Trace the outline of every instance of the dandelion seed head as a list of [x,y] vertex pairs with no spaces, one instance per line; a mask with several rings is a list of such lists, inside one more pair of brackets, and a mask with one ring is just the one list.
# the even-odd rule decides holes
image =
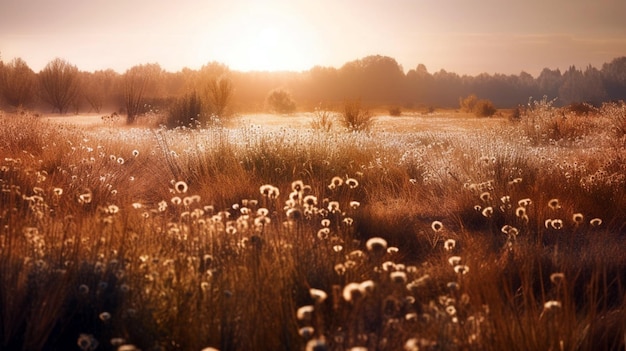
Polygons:
[[394,246],[391,246],[387,248],[387,253],[392,254],[398,253],[399,252],[399,248]]
[[375,282],[372,280],[366,280],[358,284],[359,286],[360,291],[364,294],[369,294],[373,292],[376,286]]
[[431,223],[431,227],[434,232],[441,232],[439,231],[443,230],[443,223],[439,221],[436,220]]
[[343,299],[348,302],[352,302],[362,296],[363,296],[363,292],[359,283],[358,283],[353,282],[348,284],[343,288],[342,295]]
[[95,337],[91,334],[83,334],[81,333],[77,341],[77,344],[80,349],[84,351],[93,351],[97,349],[99,345],[99,343]]
[[182,203],[182,199],[178,196],[173,196],[175,197],[172,197],[170,201],[171,201],[172,204],[177,206],[181,204]]
[[314,335],[314,328],[311,326],[304,326],[299,329],[298,332],[300,336],[308,340],[309,339]]
[[455,306],[451,305],[450,305],[445,308],[446,313],[450,316],[455,316],[457,312]]
[[572,216],[572,218],[573,222],[577,225],[582,224],[584,220],[584,215],[581,213],[574,213]]
[[483,216],[488,218],[492,216],[493,214],[493,209],[490,205],[489,207],[485,207],[482,211],[482,214]]
[[333,251],[337,252],[341,252],[343,250],[343,246],[341,245],[337,245],[339,244],[333,246]]
[[480,194],[480,199],[484,202],[489,202],[491,198],[491,194],[488,192],[484,192]]
[[314,312],[314,306],[310,305],[306,305],[301,307],[297,309],[297,314],[296,312],[297,319],[302,321],[304,320],[308,321],[311,320],[313,312]]
[[548,201],[548,207],[552,209],[552,210],[556,210],[561,208],[559,200],[555,198],[552,199]]
[[522,207],[527,207],[532,204],[532,200],[528,198],[526,198],[518,201],[518,205]]
[[326,227],[324,228],[320,228],[322,229],[318,230],[317,235],[318,239],[323,240],[329,239],[328,238],[330,234],[330,229]]
[[310,295],[317,304],[322,303],[326,300],[328,295],[327,294],[326,292],[320,289],[311,288],[309,291]]
[[334,266],[334,268],[335,272],[339,275],[341,276],[345,274],[347,269],[343,263],[339,263]]
[[451,266],[455,266],[459,265],[462,259],[460,256],[453,256],[449,257],[448,261]]
[[99,314],[99,318],[100,320],[105,322],[111,319],[111,314],[108,312],[103,312]]
[[453,267],[455,268],[454,269],[455,273],[463,275],[467,274],[469,271],[469,267],[466,265],[457,265]]
[[174,185],[174,190],[178,193],[183,194],[187,192],[188,191],[188,187],[187,183],[181,180],[182,181],[177,181]]
[[444,248],[446,251],[450,251],[454,249],[456,245],[456,241],[453,239],[447,239],[444,243]]
[[559,301],[555,300],[551,300],[544,303],[544,309],[546,310],[557,309],[562,307],[562,303]]
[[354,189],[354,188],[358,187],[359,184],[357,180],[353,178],[347,178],[345,182],[345,183],[350,189]]
[[554,229],[559,230],[563,228],[563,221],[560,219],[555,219],[550,222],[550,226]]
[[385,239],[378,237],[374,237],[369,239],[366,243],[366,248],[371,252],[384,252],[387,248],[387,242]]
[[334,187],[332,189],[339,187],[343,185],[343,180],[341,177],[337,176],[336,176],[331,179],[331,181],[330,186]]
[[550,276],[550,281],[554,284],[558,284],[564,281],[565,280],[565,276],[564,273],[556,272],[558,273],[552,273]]
[[598,227],[598,226],[602,225],[602,219],[598,218],[594,218],[590,220],[590,225],[594,227]]
[[395,271],[390,273],[390,277],[391,281],[397,284],[405,284],[407,280],[407,276],[405,272],[401,271]]

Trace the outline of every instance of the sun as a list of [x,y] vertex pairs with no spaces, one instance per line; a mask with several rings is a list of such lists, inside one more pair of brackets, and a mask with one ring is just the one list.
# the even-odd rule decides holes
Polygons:
[[224,35],[220,42],[216,45],[207,44],[205,52],[201,54],[207,59],[221,61],[232,69],[242,71],[303,71],[313,67],[319,58],[318,54],[320,51],[315,49],[315,32],[307,25],[306,21],[301,21],[285,13],[257,9],[255,10],[249,10],[232,17],[224,25],[221,30]]

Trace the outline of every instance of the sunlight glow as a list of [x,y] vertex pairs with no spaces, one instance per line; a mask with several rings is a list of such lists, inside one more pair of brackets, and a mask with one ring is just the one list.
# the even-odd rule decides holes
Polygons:
[[205,45],[207,49],[198,53],[201,56],[227,63],[231,69],[243,71],[301,71],[309,69],[320,59],[319,54],[312,53],[313,42],[315,38],[315,31],[303,20],[297,18],[286,10],[278,11],[274,8],[270,11],[259,6],[246,9],[222,24],[221,29],[222,35],[217,46],[209,43]]

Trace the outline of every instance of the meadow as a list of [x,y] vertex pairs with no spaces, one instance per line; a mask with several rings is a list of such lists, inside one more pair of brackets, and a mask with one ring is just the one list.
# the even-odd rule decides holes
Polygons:
[[194,129],[164,129],[147,120],[131,128],[112,119],[34,116],[28,113],[0,115],[0,349],[5,350],[422,350],[625,350],[626,336],[626,104],[610,103],[580,116],[544,100],[531,102],[517,118],[479,118],[455,112],[375,117],[370,131],[348,132],[337,123],[327,131],[310,127],[313,116],[235,116],[223,125]]

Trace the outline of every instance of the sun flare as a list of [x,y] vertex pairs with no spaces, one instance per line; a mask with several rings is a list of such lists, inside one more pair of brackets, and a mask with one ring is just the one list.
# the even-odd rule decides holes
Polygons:
[[210,59],[217,57],[231,68],[236,70],[247,71],[300,71],[310,69],[320,57],[311,51],[314,32],[305,21],[299,20],[284,12],[271,12],[265,9],[256,8],[243,12],[223,25],[222,32],[228,35],[221,40],[220,50],[207,44],[207,51],[200,54]]

